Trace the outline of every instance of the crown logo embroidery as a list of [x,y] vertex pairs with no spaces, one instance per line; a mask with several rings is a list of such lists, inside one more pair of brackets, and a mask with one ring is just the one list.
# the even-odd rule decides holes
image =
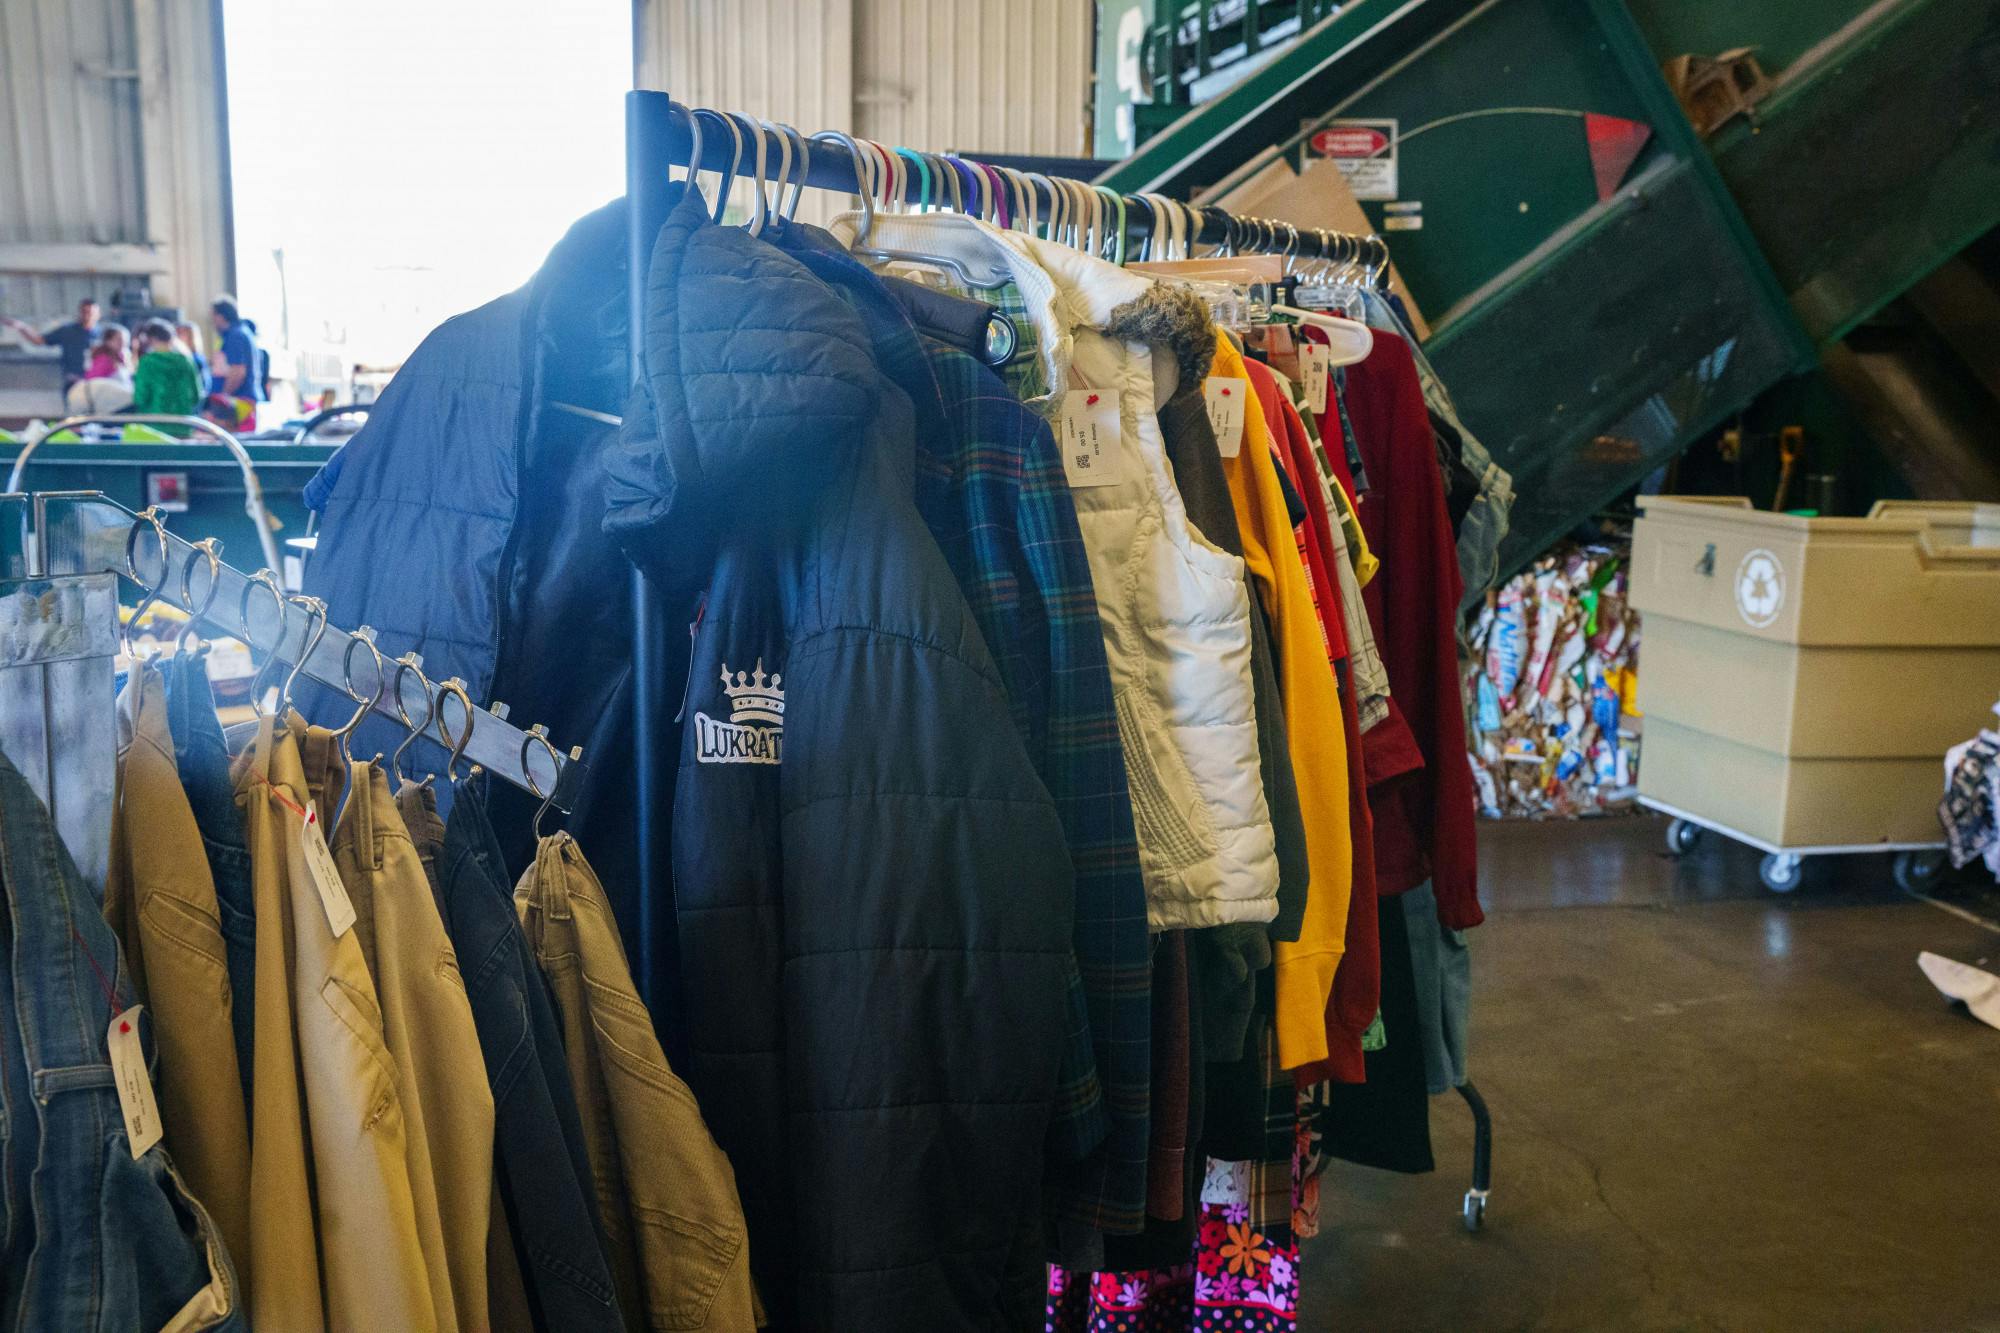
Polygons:
[[783,725],[784,694],[780,686],[782,676],[773,672],[767,677],[759,657],[753,672],[746,674],[738,670],[733,676],[725,661],[721,668],[722,683],[731,708],[731,721],[738,724],[759,723]]

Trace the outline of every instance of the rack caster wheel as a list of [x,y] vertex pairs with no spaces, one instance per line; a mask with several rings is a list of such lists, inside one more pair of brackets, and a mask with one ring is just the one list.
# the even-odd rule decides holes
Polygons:
[[1892,875],[1897,886],[1906,892],[1917,893],[1927,892],[1936,886],[1943,877],[1947,862],[1945,852],[1938,850],[1906,850],[1895,854],[1892,863]]
[[1676,856],[1684,855],[1692,851],[1699,841],[1703,830],[1701,826],[1685,819],[1675,818],[1668,825],[1666,833],[1666,844],[1669,854]]
[[1802,880],[1802,859],[1797,854],[1785,853],[1775,853],[1764,856],[1759,867],[1759,878],[1767,888],[1776,893],[1787,894],[1797,890]]
[[1464,1198],[1462,1208],[1462,1217],[1465,1228],[1470,1232],[1477,1232],[1481,1229],[1489,1191],[1474,1188],[1468,1191]]

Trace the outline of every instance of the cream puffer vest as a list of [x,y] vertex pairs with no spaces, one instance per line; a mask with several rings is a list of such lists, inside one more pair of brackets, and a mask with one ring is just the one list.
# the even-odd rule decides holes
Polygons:
[[[1089,557],[1110,666],[1153,930],[1196,928],[1235,922],[1267,922],[1275,916],[1278,873],[1272,827],[1261,782],[1250,663],[1251,619],[1243,561],[1207,541],[1188,520],[1167,460],[1156,413],[1180,374],[1167,345],[1125,340],[1104,333],[1113,311],[1149,300],[1155,282],[1062,245],[1001,231],[996,238],[1026,262],[1011,265],[1037,330],[1051,392],[1051,414],[1065,389],[1113,390],[1120,398],[1122,466],[1115,484],[1072,491]],[[1192,333],[1197,346],[1209,335],[1205,322]]]
[[[1250,609],[1243,561],[1207,541],[1190,522],[1172,478],[1156,414],[1183,375],[1171,345],[1213,352],[1211,327],[1179,328],[1173,310],[1144,308],[1159,295],[1158,283],[1074,250],[956,214],[876,215],[868,220],[849,212],[830,225],[841,241],[868,249],[947,258],[983,281],[1011,281],[1019,288],[1036,332],[1049,398],[1033,404],[1054,418],[1065,389],[1111,389],[1120,400],[1120,465],[1116,483],[1071,491],[1091,567],[1114,692],[1152,929],[1158,931],[1274,919],[1278,873],[1273,832],[1261,780],[1250,667]],[[1122,327],[1147,326],[1145,341],[1113,336],[1104,331],[1116,310]]]

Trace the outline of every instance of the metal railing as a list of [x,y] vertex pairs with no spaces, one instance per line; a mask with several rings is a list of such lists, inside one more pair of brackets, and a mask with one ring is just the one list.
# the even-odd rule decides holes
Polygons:
[[164,414],[89,414],[65,418],[45,427],[30,437],[15,459],[3,491],[10,493],[20,492],[27,463],[39,446],[59,432],[90,424],[114,424],[174,425],[199,430],[213,437],[232,454],[243,475],[246,491],[245,510],[257,531],[266,567],[275,570],[283,570],[283,564],[255,469],[247,451],[237,436],[208,419],[199,416]]

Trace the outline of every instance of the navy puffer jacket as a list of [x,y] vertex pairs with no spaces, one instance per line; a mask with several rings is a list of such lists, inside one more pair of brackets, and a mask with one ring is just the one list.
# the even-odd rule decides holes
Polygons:
[[909,398],[879,371],[858,315],[796,260],[739,229],[714,226],[694,198],[677,207],[653,250],[644,378],[609,466],[607,527],[661,588],[703,588],[689,671],[673,822],[673,854],[691,1084],[735,1169],[750,1225],[753,1271],[779,1328],[966,1330],[1039,1326],[1038,1177],[1062,1037],[1072,911],[1071,874],[1060,823],[1015,731],[995,666],[948,567],[914,506],[914,414]]

